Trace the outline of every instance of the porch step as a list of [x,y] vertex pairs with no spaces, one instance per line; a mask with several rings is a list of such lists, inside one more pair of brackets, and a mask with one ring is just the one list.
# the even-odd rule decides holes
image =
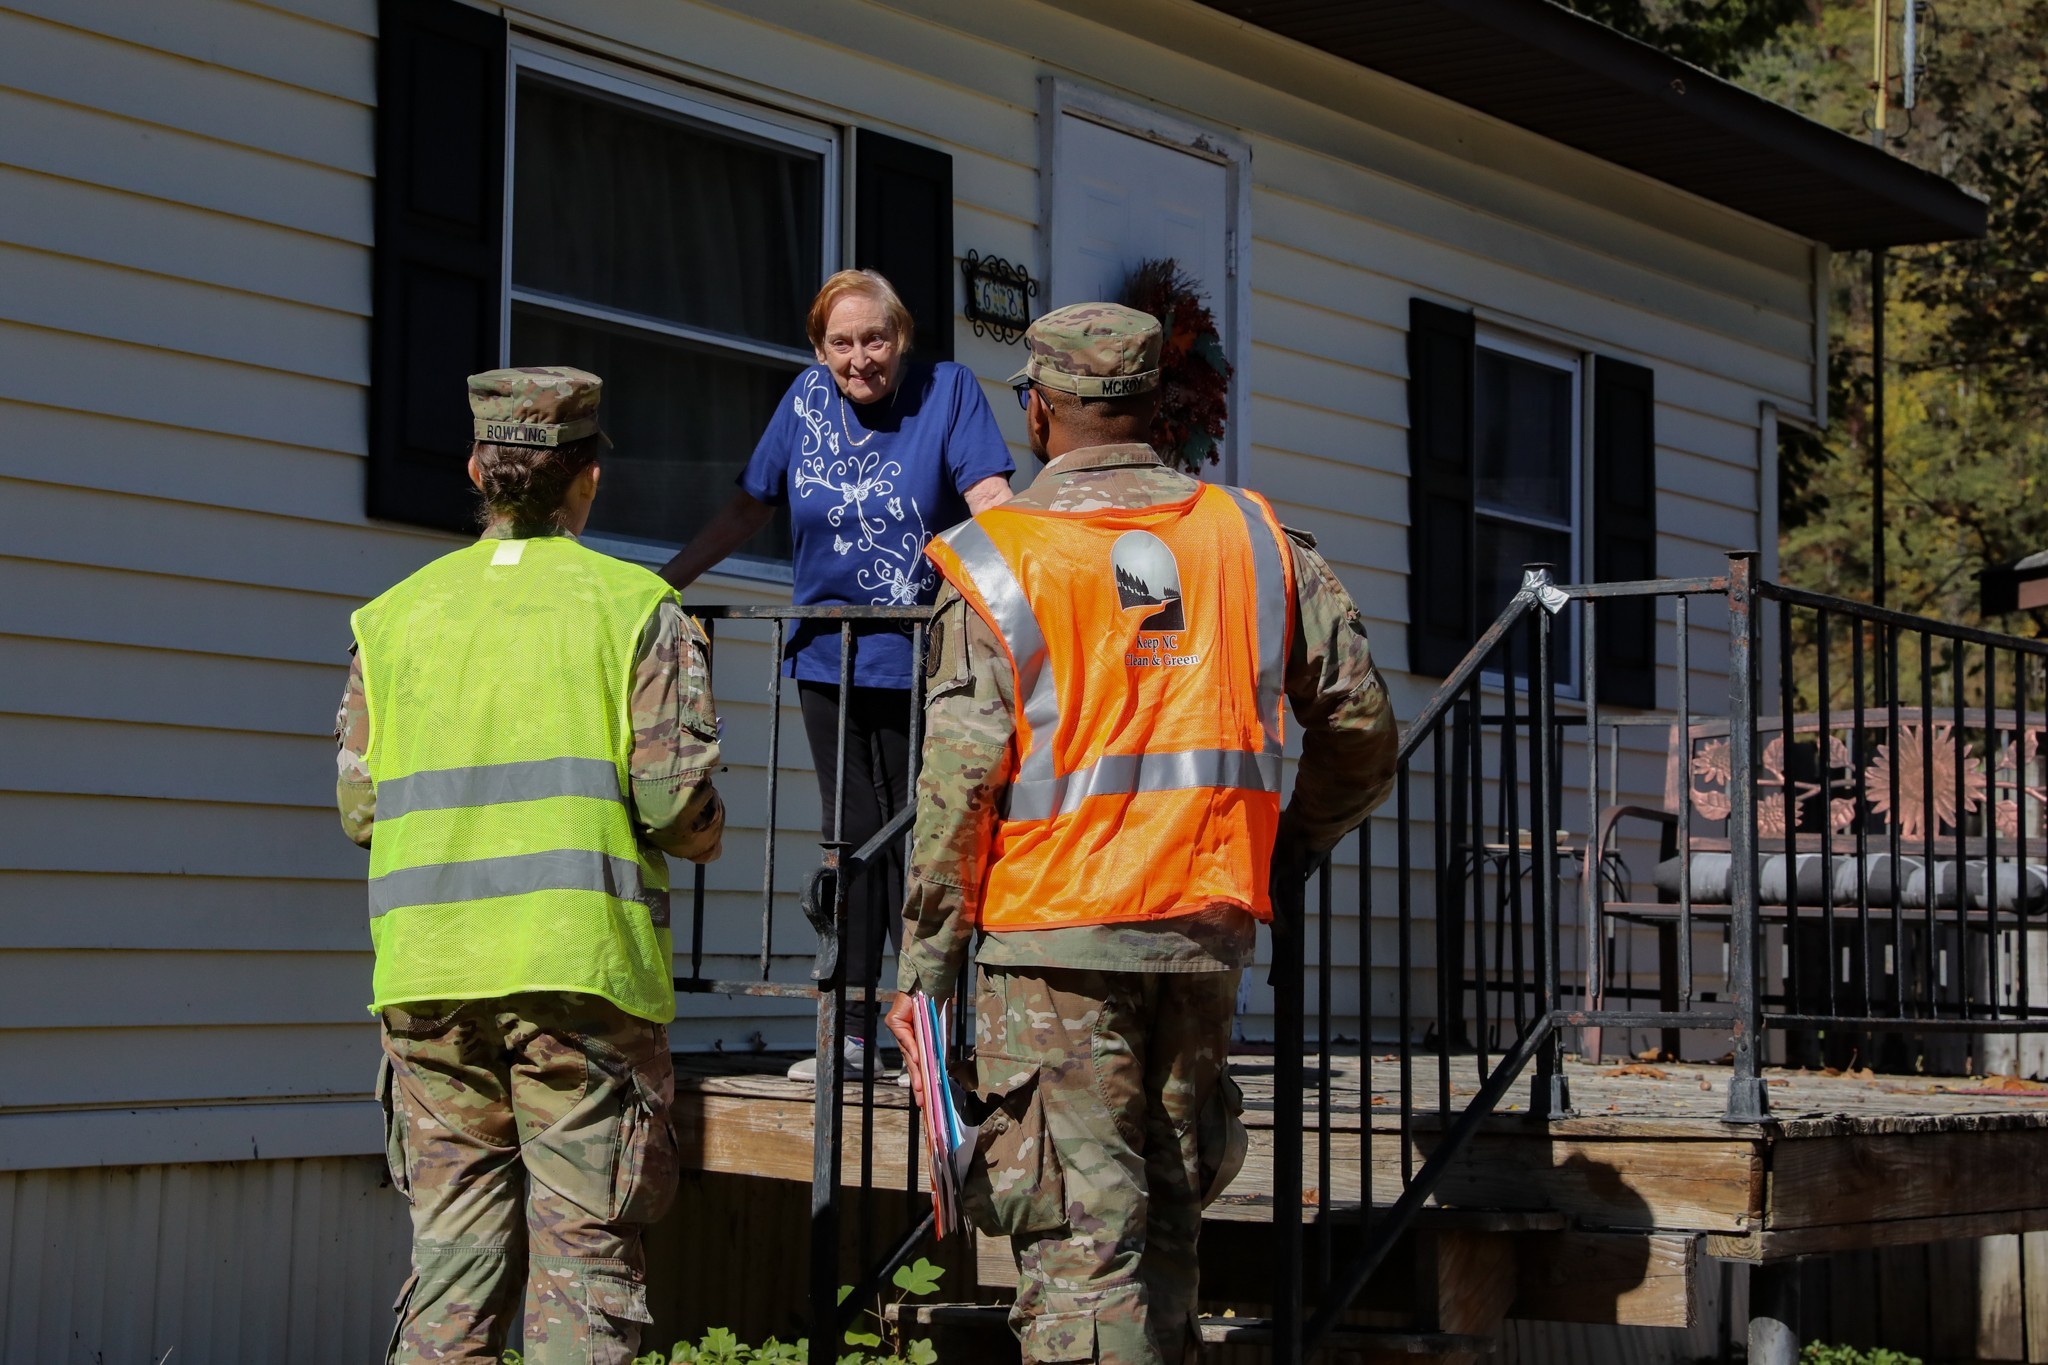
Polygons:
[[[1455,1354],[1490,1355],[1496,1347],[1492,1337],[1471,1334],[1339,1326],[1332,1330],[1330,1344],[1356,1350],[1427,1356]],[[905,1304],[890,1307],[889,1318],[918,1326],[957,1330],[1008,1331],[1008,1308],[998,1305],[966,1304]],[[1199,1319],[1200,1338],[1207,1345],[1269,1345],[1273,1336],[1271,1320],[1258,1318],[1214,1317]]]
[[[1561,1211],[1426,1206],[1417,1211],[1410,1226],[1418,1231],[1507,1233],[1552,1232],[1567,1229],[1571,1220]],[[1234,1195],[1226,1192],[1209,1205],[1204,1214],[1206,1221],[1271,1223],[1274,1200],[1268,1194]],[[1366,1216],[1358,1202],[1342,1201],[1331,1203],[1326,1216],[1335,1225],[1354,1224]],[[1304,1205],[1301,1215],[1304,1225],[1313,1226],[1325,1213],[1317,1205]],[[1391,1211],[1387,1205],[1374,1206],[1370,1216],[1376,1220]]]

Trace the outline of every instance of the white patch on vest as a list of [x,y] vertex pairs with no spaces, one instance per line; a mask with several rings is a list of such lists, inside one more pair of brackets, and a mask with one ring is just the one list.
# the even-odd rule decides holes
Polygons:
[[491,561],[492,566],[515,566],[520,564],[527,541],[512,539],[499,541]]
[[[1111,567],[1122,611],[1143,610],[1139,623],[1157,632],[1176,634],[1185,629],[1181,581],[1175,556],[1163,540],[1146,531],[1134,530],[1121,535],[1112,547]],[[1140,666],[1135,656],[1127,656],[1127,665]]]

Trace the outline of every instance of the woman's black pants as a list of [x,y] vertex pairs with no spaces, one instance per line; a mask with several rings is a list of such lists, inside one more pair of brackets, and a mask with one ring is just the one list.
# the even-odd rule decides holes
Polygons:
[[[855,686],[849,690],[845,716],[846,742],[843,826],[840,835],[847,856],[869,841],[907,802],[909,795],[908,733],[911,694],[909,689]],[[876,987],[885,939],[895,944],[904,892],[904,838],[897,838],[848,883],[849,934],[843,966],[849,986]],[[797,685],[806,732],[815,763],[821,798],[823,836],[832,838],[840,708],[837,684],[800,680]],[[848,1001],[844,1036],[856,1038],[887,1034],[879,1028],[879,1014],[861,1001]]]

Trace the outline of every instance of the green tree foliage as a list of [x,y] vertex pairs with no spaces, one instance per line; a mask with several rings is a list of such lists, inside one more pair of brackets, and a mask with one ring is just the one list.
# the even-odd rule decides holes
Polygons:
[[[1978,571],[2048,547],[2048,444],[2041,418],[2048,391],[2048,94],[2041,77],[2048,50],[2048,0],[1937,0],[1924,27],[1918,106],[1892,113],[1890,151],[1985,195],[1991,208],[1985,239],[1890,252],[1887,328],[1885,536],[1889,604],[1929,616],[1976,622]],[[1781,562],[1787,580],[1849,596],[1867,597],[1871,578],[1871,301],[1867,255],[1856,253],[1835,260],[1831,385],[1832,427],[1821,439],[1789,449],[1783,462]],[[1761,92],[1847,134],[1868,136],[1871,14],[1864,0],[1826,0],[1813,24],[1789,27],[1745,64],[1739,78]],[[2031,635],[2041,635],[2043,622],[2014,615],[1985,624]]]
[[[1889,604],[1917,613],[1975,623],[1978,571],[2048,547],[2048,195],[2048,0],[1936,0],[1923,5],[1917,108],[1891,111],[1887,150],[1987,197],[1990,231],[1983,240],[1892,250],[1887,291],[1886,552]],[[1716,72],[1852,137],[1869,138],[1872,18],[1869,0],[1570,0],[1574,8]],[[1781,452],[1781,575],[1801,585],[1867,600],[1871,581],[1871,301],[1868,254],[1854,252],[1834,259],[1829,430],[1814,437],[1792,433]],[[2041,636],[2048,622],[2013,615],[1983,624]],[[1893,68],[1899,67],[1896,25],[1908,0],[1893,0]],[[1894,76],[1895,107],[1904,77]]]
[[1945,98],[1972,110],[1976,118],[1956,132],[1957,176],[1986,196],[1990,205],[1990,231],[1979,241],[1955,244],[1908,279],[1908,297],[1941,313],[1946,326],[1929,338],[1927,360],[1946,368],[1998,377],[2008,397],[2037,413],[2048,396],[2048,43],[2048,4],[2027,6],[2022,22],[1971,55],[1996,47],[2010,58],[1995,69],[1983,60],[1968,62],[1966,79],[1944,78],[1936,86]]
[[1722,77],[1736,75],[1747,59],[1788,25],[1809,18],[1809,0],[1565,0],[1567,7]]

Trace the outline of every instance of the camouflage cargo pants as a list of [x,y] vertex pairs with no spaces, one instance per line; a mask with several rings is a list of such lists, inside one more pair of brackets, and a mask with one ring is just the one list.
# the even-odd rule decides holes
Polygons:
[[385,1056],[379,1077],[392,1179],[411,1204],[414,1270],[399,1299],[388,1362],[493,1362],[524,1333],[523,1352],[530,1365],[627,1365],[648,1320],[640,1231],[666,1211],[677,1182],[676,1146],[669,1119],[674,1077],[665,1027],[628,1014],[601,998],[575,993],[533,993],[487,1000],[417,1004],[383,1011]]
[[1224,1070],[1239,973],[1155,974],[1050,968],[983,970],[976,1003],[977,1091],[1001,1102],[982,1127],[982,1158],[970,1180],[969,1197],[985,1230],[1009,1235],[1020,1270],[1012,1321],[1027,1362],[1102,1362],[1106,1365],[1174,1365],[1194,1359],[1201,1210],[1243,1161],[1241,1098]]

